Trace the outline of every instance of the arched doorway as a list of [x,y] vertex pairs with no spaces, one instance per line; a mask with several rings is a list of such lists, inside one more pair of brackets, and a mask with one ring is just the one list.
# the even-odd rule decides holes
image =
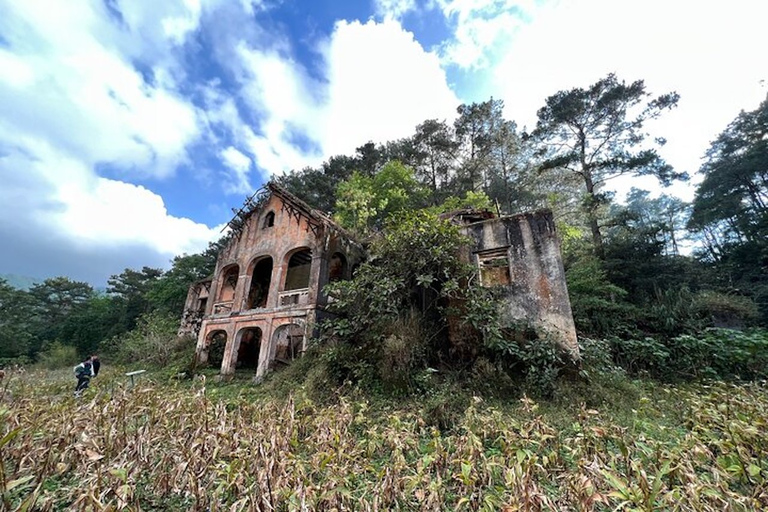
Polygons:
[[271,279],[273,268],[273,261],[271,257],[266,257],[261,259],[254,265],[245,309],[254,309],[267,307],[268,296],[271,283]]
[[273,344],[275,347],[275,362],[280,363],[287,364],[301,355],[303,350],[304,334],[304,327],[297,324],[287,324],[281,326],[276,329],[273,335]]
[[208,334],[206,343],[207,363],[209,367],[216,368],[221,368],[227,341],[227,332],[219,329]]
[[262,334],[261,328],[256,327],[251,328],[245,328],[241,330],[239,334],[240,338],[235,366],[236,369],[251,369],[255,372],[258,367]]

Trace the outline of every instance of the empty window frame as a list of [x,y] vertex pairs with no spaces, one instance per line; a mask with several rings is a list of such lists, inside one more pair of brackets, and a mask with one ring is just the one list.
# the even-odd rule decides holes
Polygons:
[[239,268],[237,265],[233,265],[224,269],[221,281],[221,287],[218,295],[218,302],[223,302],[232,301],[234,297],[239,275]]
[[328,281],[331,282],[335,282],[343,280],[346,278],[347,262],[343,254],[335,252],[330,259],[328,269],[329,274]]
[[308,248],[297,252],[292,255],[288,261],[288,265],[284,288],[282,288],[286,291],[309,288],[310,273],[312,257],[312,253]]
[[477,254],[481,283],[484,287],[507,286],[512,284],[510,268],[510,262],[507,248],[502,248],[482,252]]
[[264,219],[263,226],[263,228],[269,228],[274,226],[275,217],[275,213],[271,211],[269,212],[268,212]]

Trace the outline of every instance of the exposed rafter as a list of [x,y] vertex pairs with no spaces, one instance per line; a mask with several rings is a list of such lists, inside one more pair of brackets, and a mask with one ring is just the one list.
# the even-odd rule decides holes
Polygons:
[[303,217],[306,221],[306,230],[311,231],[317,237],[324,226],[327,229],[341,233],[348,239],[353,240],[352,236],[337,224],[327,215],[313,208],[278,184],[270,181],[246,199],[240,208],[233,208],[234,217],[230,220],[222,231],[228,227],[235,237],[239,237],[249,217],[262,208],[271,195],[278,196],[282,201],[282,210],[287,212],[291,218],[295,218],[299,224]]
[[270,195],[270,190],[267,185],[259,189],[253,194],[245,199],[243,205],[239,208],[232,208],[234,216],[221,231],[223,231],[228,227],[238,238],[241,233],[247,219],[266,202]]

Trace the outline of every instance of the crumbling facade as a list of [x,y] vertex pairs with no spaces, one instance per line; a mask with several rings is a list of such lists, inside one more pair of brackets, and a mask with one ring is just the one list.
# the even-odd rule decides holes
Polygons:
[[[303,353],[314,326],[326,315],[326,307],[331,299],[323,293],[323,287],[330,282],[351,278],[353,269],[365,256],[363,248],[325,214],[313,209],[277,185],[270,183],[249,199],[230,224],[232,235],[229,244],[220,252],[213,277],[193,284],[188,293],[180,334],[197,335],[197,362],[207,363],[215,351],[221,360],[221,374],[228,377],[238,368],[251,369],[258,379],[276,365],[286,364]],[[477,277],[482,285],[499,289],[502,293],[502,327],[525,325],[541,336],[551,338],[575,361],[580,357],[558,240],[551,212],[547,211],[499,217],[488,211],[456,211],[444,216],[461,226],[461,231],[472,241],[458,255],[478,268]],[[460,339],[466,328],[458,318],[450,318],[449,337]]]
[[516,327],[523,325],[534,330],[539,337],[552,339],[572,360],[579,360],[578,342],[567,288],[559,241],[551,212],[546,210],[509,216],[497,217],[489,212],[454,212],[448,216],[461,225],[462,233],[472,241],[462,252],[462,258],[478,267],[478,278],[483,286],[496,287],[502,291],[502,327]]
[[226,377],[240,368],[253,370],[256,377],[262,377],[271,367],[288,363],[302,353],[315,323],[323,317],[329,298],[323,294],[323,285],[336,280],[349,279],[353,268],[363,258],[363,249],[323,213],[313,209],[277,185],[269,183],[260,193],[249,199],[230,224],[233,233],[229,243],[220,253],[212,279],[198,282],[190,286],[180,334],[197,333],[197,358],[199,363],[207,363],[214,344],[224,345],[220,373]]

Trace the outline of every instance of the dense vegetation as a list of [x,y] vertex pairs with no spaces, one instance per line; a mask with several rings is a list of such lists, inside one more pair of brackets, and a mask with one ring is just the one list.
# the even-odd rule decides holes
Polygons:
[[[763,434],[768,408],[768,269],[768,99],[755,112],[744,112],[711,144],[693,204],[635,188],[621,204],[604,187],[616,176],[652,175],[665,185],[688,177],[667,165],[656,151],[663,134],[648,134],[643,126],[677,104],[674,92],[651,98],[642,81],[626,84],[611,74],[588,88],[563,91],[547,99],[532,133],[523,133],[505,117],[499,100],[459,106],[455,123],[426,119],[410,138],[360,146],[355,155],[332,157],[320,167],[301,169],[274,179],[313,206],[327,212],[367,244],[369,257],[350,280],[329,285],[336,317],[319,327],[307,356],[257,386],[212,382],[217,369],[193,367],[194,340],[175,338],[189,284],[212,274],[223,239],[201,254],[178,256],[170,269],[128,269],[110,279],[105,294],[62,276],[19,290],[0,279],[0,366],[33,365],[38,370],[9,372],[0,391],[0,489],[4,509],[197,509],[201,510],[346,509],[752,510],[768,506],[768,447]],[[583,353],[581,366],[569,367],[549,340],[534,339],[526,325],[500,328],[494,290],[477,286],[474,271],[455,258],[463,237],[439,214],[465,207],[492,209],[504,214],[539,208],[552,209],[561,239],[569,292]],[[72,376],[39,370],[69,367],[80,357],[99,351],[108,371],[79,402],[71,398]],[[128,390],[113,368],[129,363],[155,370],[138,388]],[[463,339],[447,339],[450,319],[461,319]]]

